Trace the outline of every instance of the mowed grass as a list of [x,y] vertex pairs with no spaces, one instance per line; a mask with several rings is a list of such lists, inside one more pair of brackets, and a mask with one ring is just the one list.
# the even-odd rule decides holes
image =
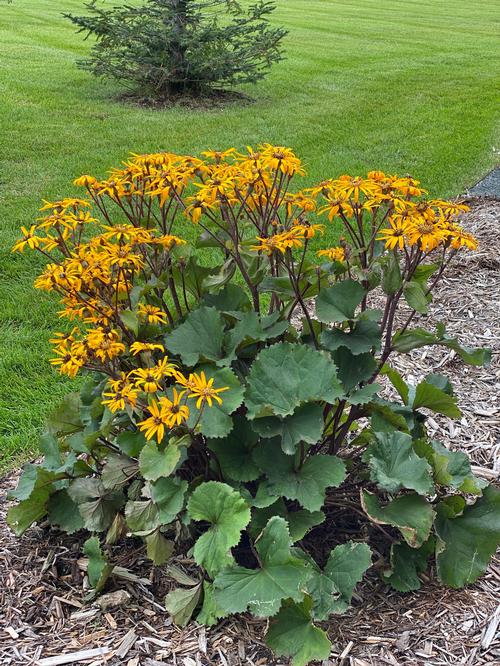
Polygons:
[[36,451],[36,439],[48,411],[73,384],[60,378],[48,364],[50,334],[59,326],[55,301],[32,289],[32,281],[43,264],[34,254],[13,255],[9,252],[20,224],[28,225],[36,216],[41,198],[52,199],[74,193],[71,181],[76,175],[89,172],[102,175],[131,151],[169,150],[196,153],[205,148],[238,147],[268,141],[293,146],[308,166],[307,183],[344,172],[361,173],[373,168],[414,174],[427,184],[434,196],[458,195],[494,164],[498,135],[497,112],[499,79],[498,0],[439,0],[280,0],[275,19],[290,31],[286,41],[287,60],[275,67],[267,80],[246,92],[255,99],[251,105],[236,104],[204,111],[178,107],[158,111],[123,105],[116,101],[118,86],[97,80],[76,68],[74,62],[91,47],[60,14],[64,11],[80,12],[82,0],[18,0],[0,7],[0,196],[1,200],[0,325],[0,469],[6,469]]

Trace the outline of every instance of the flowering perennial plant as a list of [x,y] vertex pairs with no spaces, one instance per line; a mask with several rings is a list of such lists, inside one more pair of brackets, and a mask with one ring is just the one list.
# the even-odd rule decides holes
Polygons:
[[[245,152],[207,150],[201,158],[165,153],[136,155],[102,181],[88,174],[75,180],[84,195],[45,203],[38,223],[23,229],[14,251],[35,250],[47,257],[47,266],[34,286],[59,295],[66,330],[54,334],[52,364],[62,375],[86,375],[81,392],[69,395],[51,419],[40,444],[45,461],[26,466],[7,519],[18,535],[41,518],[69,533],[88,530],[89,580],[97,593],[112,571],[113,545],[128,536],[143,540],[151,562],[160,566],[177,553],[190,553],[199,569],[198,580],[170,573],[182,586],[167,594],[166,605],[179,625],[193,617],[209,626],[228,614],[248,611],[271,620],[266,641],[277,654],[291,656],[295,665],[329,657],[328,637],[314,622],[347,610],[354,588],[371,564],[371,543],[386,559],[379,571],[386,583],[403,592],[420,587],[419,575],[434,561],[439,580],[454,588],[473,582],[485,569],[500,537],[500,492],[473,474],[467,457],[428,437],[425,424],[428,410],[453,418],[460,415],[449,380],[433,373],[411,387],[390,364],[390,355],[429,345],[448,346],[470,365],[488,362],[487,350],[464,348],[439,325],[435,333],[412,325],[417,314],[426,314],[433,289],[454,258],[478,245],[458,223],[465,204],[429,199],[417,179],[370,171],[366,177],[339,176],[298,192],[291,185],[305,173],[300,160],[290,149],[266,144]],[[345,542],[341,524],[360,525],[356,539]],[[392,384],[397,400],[380,396],[381,379]],[[338,244],[327,248],[323,239],[337,235]]]

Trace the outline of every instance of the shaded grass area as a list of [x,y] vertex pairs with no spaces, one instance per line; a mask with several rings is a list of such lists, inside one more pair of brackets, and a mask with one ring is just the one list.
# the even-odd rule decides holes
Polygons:
[[287,60],[276,66],[266,81],[244,92],[253,97],[253,104],[231,104],[202,110],[179,106],[160,111],[121,104],[116,100],[120,90],[115,84],[97,81],[75,67],[74,60],[84,55],[90,46],[60,14],[64,11],[80,12],[83,3],[79,0],[18,0],[0,8],[0,187],[2,217],[0,254],[0,470],[32,452],[45,414],[74,383],[60,379],[48,365],[48,339],[57,325],[57,303],[32,288],[32,280],[43,264],[33,254],[11,255],[10,250],[20,224],[29,224],[36,217],[40,199],[68,195],[75,191],[70,181],[77,175],[88,172],[100,175],[131,152],[166,150],[195,153],[207,147],[220,148],[268,141],[293,146],[307,164],[306,184],[344,172],[365,172],[373,167],[418,176],[435,196],[454,196],[476,181],[495,161],[499,73],[498,6],[496,0],[471,3],[467,0],[429,0],[417,3],[407,0],[280,0],[275,19],[290,31],[286,41]]

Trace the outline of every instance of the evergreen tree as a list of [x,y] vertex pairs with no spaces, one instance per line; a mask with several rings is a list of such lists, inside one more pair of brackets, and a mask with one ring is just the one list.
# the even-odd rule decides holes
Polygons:
[[282,28],[269,26],[269,17],[276,7],[274,2],[261,0],[244,9],[234,0],[146,0],[142,5],[107,8],[93,0],[85,4],[89,16],[64,15],[83,31],[97,39],[88,59],[80,61],[78,65],[98,76],[117,79],[141,94],[161,99],[174,94],[190,93],[199,94],[213,87],[231,87],[238,84],[254,83],[263,78],[273,63],[282,59],[281,41],[287,32]]

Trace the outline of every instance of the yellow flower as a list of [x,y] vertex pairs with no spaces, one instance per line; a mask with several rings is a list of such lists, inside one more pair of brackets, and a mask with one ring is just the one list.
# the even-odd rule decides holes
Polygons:
[[155,324],[166,324],[166,313],[162,311],[159,307],[147,304],[139,304],[138,308],[138,312],[141,317],[145,319],[148,323]]
[[180,402],[183,396],[183,392],[178,392],[174,387],[173,392],[173,398],[171,401],[167,396],[159,398],[159,403],[162,409],[167,416],[169,426],[172,427],[180,425],[189,418],[189,407],[186,405],[181,405]]
[[74,185],[78,186],[82,186],[90,188],[91,187],[97,182],[96,178],[90,175],[82,175],[73,181]]
[[217,164],[223,161],[228,157],[233,155],[236,151],[236,148],[231,148],[224,151],[217,151],[213,150],[201,151],[203,156],[214,160]]
[[369,197],[373,197],[377,190],[377,183],[370,179],[364,179],[360,177],[352,177],[347,175],[343,175],[332,183],[336,194],[346,198],[358,202],[361,194]]
[[109,410],[113,413],[119,410],[124,410],[127,406],[134,407],[137,405],[138,392],[131,384],[125,383],[118,389],[102,393],[108,399],[102,400],[102,404],[108,407]]
[[174,235],[161,235],[163,236],[154,237],[148,242],[153,245],[159,245],[168,250],[170,250],[173,246],[178,245],[186,244],[186,241]]
[[313,238],[317,232],[321,233],[323,236],[325,226],[321,224],[300,223],[296,221],[292,227],[291,232],[298,238],[303,237],[301,238],[309,239]]
[[399,218],[391,217],[389,220],[390,227],[381,229],[377,238],[377,240],[385,241],[385,247],[392,250],[397,247],[401,250],[403,250],[405,243],[405,237],[410,227],[408,220]]
[[162,344],[142,342],[136,341],[130,345],[130,350],[133,355],[136,355],[143,352],[151,352],[157,350],[164,351],[164,348]]
[[40,209],[40,211],[49,210],[56,212],[63,212],[69,208],[73,208],[75,209],[82,206],[86,207],[90,207],[90,202],[86,200],[78,198],[66,198],[53,202],[43,200],[44,204]]
[[341,246],[337,246],[318,251],[317,254],[320,257],[326,257],[330,262],[339,261],[344,261],[345,257],[345,253],[344,248],[340,247]]
[[153,368],[139,368],[129,373],[134,379],[134,385],[147,393],[155,393],[161,389],[161,378],[155,373]]
[[121,268],[132,268],[137,270],[143,267],[144,263],[143,259],[132,251],[132,246],[128,244],[116,245],[110,244],[104,247],[109,257],[110,265],[113,266],[115,265]]
[[29,230],[25,227],[21,225],[21,230],[23,234],[23,238],[17,241],[12,248],[12,252],[23,252],[27,245],[30,249],[35,249],[39,247],[41,243],[45,240],[41,237],[35,235],[38,226],[32,224]]
[[111,226],[103,225],[103,229],[107,231],[101,235],[102,237],[108,240],[114,239],[120,241],[124,240],[128,242],[140,243],[147,242],[151,239],[151,231],[148,230],[141,227],[136,227],[130,224],[120,224]]
[[98,359],[104,362],[112,359],[119,355],[125,351],[125,345],[120,341],[120,337],[118,332],[112,329],[97,328],[88,332],[86,339],[88,345]]
[[299,192],[294,194],[287,194],[285,198],[285,202],[287,210],[287,214],[290,216],[294,207],[296,207],[305,212],[313,212],[316,208],[316,203],[314,199],[310,197],[307,197],[303,192]]
[[156,436],[157,442],[159,443],[163,440],[165,433],[165,428],[168,427],[169,419],[169,414],[167,410],[161,408],[157,402],[153,401],[149,406],[150,417],[138,423],[139,429],[145,433],[145,436],[148,441]]
[[476,238],[471,234],[462,229],[459,225],[454,224],[450,224],[448,228],[449,235],[449,239],[451,239],[451,247],[457,250],[464,247],[470,250],[476,250],[478,246],[478,242]]
[[184,214],[194,223],[197,224],[201,218],[204,213],[208,210],[215,210],[216,206],[212,203],[205,201],[198,197],[189,197],[185,200],[190,204],[185,208]]
[[429,206],[430,205],[439,209],[445,217],[454,217],[461,214],[469,211],[470,209],[468,205],[458,202],[452,202],[440,200],[434,200],[429,202]]
[[280,251],[283,255],[287,250],[296,247],[302,247],[302,239],[304,236],[301,227],[297,227],[290,230],[266,238],[256,237],[260,244],[249,247],[253,251],[261,251],[269,255],[276,251]]
[[331,222],[337,217],[345,216],[346,217],[352,217],[353,213],[353,208],[345,198],[331,195],[333,196],[327,198],[327,204],[318,211],[320,215],[328,211],[328,218]]
[[[196,407],[199,408],[206,402],[211,408],[214,400],[220,405],[222,401],[218,394],[227,390],[229,390],[229,387],[217,388],[213,386],[214,378],[207,380],[204,371],[200,373],[191,373],[187,381],[180,375],[177,376],[177,382],[185,387],[191,393],[187,394],[189,398],[197,398]],[[184,390],[181,394],[185,392]]]
[[151,440],[155,435],[159,444],[164,438],[166,428],[170,429],[185,422],[189,417],[189,408],[185,405],[181,405],[182,394],[173,389],[173,399],[171,400],[167,397],[160,398],[158,402],[153,400],[148,408],[151,416],[144,420],[138,423],[140,430],[144,432],[147,440]]
[[421,218],[412,219],[408,226],[407,232],[408,242],[410,246],[414,245],[418,243],[419,247],[424,251],[431,251],[441,244],[445,242],[448,234],[446,229],[442,223],[434,223],[432,220],[421,217]]
[[265,144],[259,147],[259,158],[263,166],[274,171],[279,171],[286,175],[291,176],[296,174],[303,175],[305,172],[301,166],[301,162],[291,149],[281,146],[274,146],[270,144]]

